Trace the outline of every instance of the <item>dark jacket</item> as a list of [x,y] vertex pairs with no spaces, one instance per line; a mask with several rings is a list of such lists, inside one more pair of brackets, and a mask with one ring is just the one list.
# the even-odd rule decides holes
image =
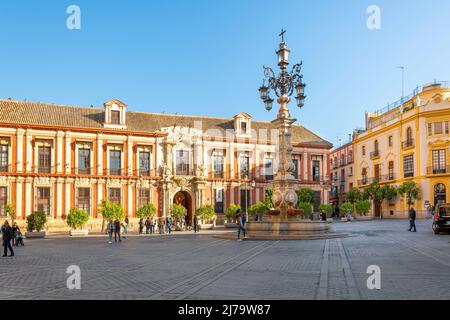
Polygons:
[[118,221],[117,221],[114,223],[115,227],[115,232],[120,232],[121,230],[121,223]]
[[416,220],[416,211],[414,209],[410,209],[409,216],[410,219],[412,220]]
[[13,230],[10,226],[4,227],[3,225],[2,230],[2,239],[5,240],[9,240],[13,239],[14,235]]

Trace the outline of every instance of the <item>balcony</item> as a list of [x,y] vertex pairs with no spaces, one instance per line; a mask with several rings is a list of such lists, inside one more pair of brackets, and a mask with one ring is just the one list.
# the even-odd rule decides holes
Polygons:
[[301,181],[302,184],[318,184],[323,185],[323,184],[327,185],[331,184],[329,177],[320,176],[316,176],[311,179],[306,179]]
[[339,163],[340,167],[346,166],[347,164],[345,160],[340,160]]
[[375,151],[370,153],[370,157],[372,160],[377,159],[380,157],[380,153],[379,150],[375,150]]
[[111,168],[107,169],[106,170],[106,175],[109,176],[122,176],[122,173],[126,172],[125,171],[124,169],[120,169],[116,168],[110,169]]
[[369,178],[367,177],[363,177],[362,179],[358,180],[358,185],[368,185],[369,183]]
[[353,164],[354,160],[352,156],[349,156],[347,159],[347,164]]
[[404,178],[409,178],[414,177],[414,172],[405,172],[404,174]]
[[75,168],[75,174],[80,175],[91,175],[93,171],[92,168]]
[[39,174],[54,174],[56,171],[56,167],[54,166],[38,165],[40,166],[34,166],[32,169],[33,172]]
[[0,166],[0,173],[10,173],[12,170],[11,165],[4,165]]
[[402,148],[405,149],[411,148],[415,146],[415,140],[413,139],[409,139],[407,140],[402,142]]
[[427,167],[427,175],[436,175],[449,174],[450,172],[450,166],[441,167],[443,166],[439,167]]

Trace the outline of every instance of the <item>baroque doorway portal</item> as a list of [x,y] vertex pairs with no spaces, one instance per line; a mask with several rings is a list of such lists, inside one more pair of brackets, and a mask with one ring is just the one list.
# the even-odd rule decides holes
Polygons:
[[173,202],[175,204],[181,205],[187,209],[186,224],[188,225],[192,225],[192,217],[193,219],[192,210],[192,198],[190,194],[185,191],[181,191],[176,193],[174,197]]

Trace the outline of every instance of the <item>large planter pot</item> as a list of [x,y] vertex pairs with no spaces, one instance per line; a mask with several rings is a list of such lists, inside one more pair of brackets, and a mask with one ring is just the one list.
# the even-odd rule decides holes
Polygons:
[[70,233],[70,236],[74,237],[78,237],[87,236],[89,233],[90,232],[86,229],[82,229],[84,230],[70,230],[69,235]]
[[201,224],[200,227],[201,230],[210,230],[214,229],[214,224],[210,223],[211,224]]
[[46,232],[44,231],[40,231],[42,232],[27,232],[25,233],[25,237],[28,239],[42,239],[46,237]]
[[236,229],[238,227],[236,223],[237,222],[225,222],[225,228],[230,229]]

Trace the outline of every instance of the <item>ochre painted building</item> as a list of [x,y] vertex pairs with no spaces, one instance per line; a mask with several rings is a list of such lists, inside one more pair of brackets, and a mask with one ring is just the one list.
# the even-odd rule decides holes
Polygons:
[[[175,202],[188,207],[188,222],[197,208],[205,203],[214,205],[220,221],[225,210],[231,203],[238,203],[244,208],[264,199],[265,190],[271,186],[277,163],[277,142],[278,134],[270,122],[253,121],[250,115],[242,113],[231,119],[131,112],[123,102],[116,100],[108,101],[103,108],[66,106],[53,104],[0,100],[0,215],[4,216],[6,203],[15,207],[19,221],[34,211],[45,211],[49,218],[48,226],[61,226],[70,209],[76,207],[85,209],[91,216],[91,226],[101,221],[98,211],[98,204],[104,198],[121,205],[129,217],[135,217],[137,209],[150,201],[157,207],[159,216],[170,215],[170,207]],[[330,190],[328,156],[332,145],[298,124],[293,129],[294,161],[299,187],[310,187],[316,191],[316,209],[322,203],[328,203]]]
[[[415,181],[420,189],[420,196],[414,205],[419,217],[425,217],[427,213],[426,206],[450,201],[450,135],[449,131],[450,113],[450,90],[445,83],[433,83],[419,88],[410,96],[380,112],[373,114],[366,114],[366,130],[354,133],[353,141],[355,186],[362,188],[367,187],[372,181],[377,181],[381,184],[401,185],[404,181]],[[386,202],[380,207],[373,208],[373,215],[379,217],[382,213],[383,217],[408,218],[408,206],[405,199],[399,196]]]

